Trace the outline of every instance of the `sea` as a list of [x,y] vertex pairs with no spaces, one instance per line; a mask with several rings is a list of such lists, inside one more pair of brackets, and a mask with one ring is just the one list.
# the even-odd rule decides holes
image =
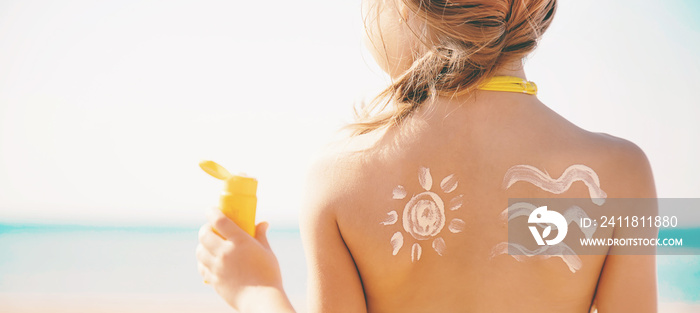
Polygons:
[[[83,293],[190,294],[214,294],[211,286],[203,284],[196,265],[197,227],[156,227],[136,226],[126,227],[108,226],[23,224],[0,224],[0,293],[64,293],[79,294]],[[684,255],[657,255],[657,266],[659,302],[687,303],[700,304],[700,249],[696,247],[684,250]],[[270,230],[269,239],[280,263],[285,289],[291,298],[304,298],[306,291],[306,267],[299,230],[295,228],[279,228]],[[684,229],[684,238],[700,238],[700,228]]]

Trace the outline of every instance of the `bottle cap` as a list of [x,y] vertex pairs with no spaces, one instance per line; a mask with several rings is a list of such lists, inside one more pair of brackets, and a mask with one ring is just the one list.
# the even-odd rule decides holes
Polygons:
[[250,177],[248,177],[244,174],[233,175],[222,166],[213,161],[207,160],[199,162],[199,165],[205,172],[218,179],[226,181],[226,185],[224,190],[228,192],[242,195],[255,196],[257,188],[257,179]]
[[210,175],[218,179],[222,180],[226,180],[232,176],[224,167],[220,165],[213,161],[208,160],[204,160],[199,163],[200,168]]

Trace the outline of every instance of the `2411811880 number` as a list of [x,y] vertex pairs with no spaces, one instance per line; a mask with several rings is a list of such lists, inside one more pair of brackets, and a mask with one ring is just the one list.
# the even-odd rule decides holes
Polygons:
[[676,227],[678,223],[678,218],[674,216],[610,216],[602,216],[600,227],[615,227],[616,225],[620,227],[630,227],[634,228],[641,227]]

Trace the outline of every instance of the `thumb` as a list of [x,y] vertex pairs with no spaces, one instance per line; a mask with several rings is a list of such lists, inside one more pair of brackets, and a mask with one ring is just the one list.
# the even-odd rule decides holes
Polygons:
[[271,249],[267,237],[267,232],[269,228],[269,223],[267,222],[260,222],[256,227],[256,238],[265,248],[270,249]]

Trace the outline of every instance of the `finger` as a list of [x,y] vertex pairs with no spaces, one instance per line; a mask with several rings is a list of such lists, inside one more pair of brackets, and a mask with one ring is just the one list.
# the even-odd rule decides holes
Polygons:
[[256,227],[256,239],[266,248],[271,250],[268,240],[267,236],[267,232],[269,228],[269,223],[267,222],[260,222]]
[[222,245],[223,246],[225,244],[225,240],[218,235],[212,230],[212,226],[209,224],[205,224],[200,228],[199,233],[199,241],[202,246],[212,255],[216,255]]
[[206,213],[206,217],[213,232],[222,239],[226,240],[215,228],[214,230],[213,221],[217,218],[216,215],[216,211],[220,212],[220,211],[217,207],[213,207],[211,208]]
[[215,261],[215,256],[208,251],[207,250],[204,246],[200,244],[200,245],[197,246],[196,253],[196,257],[198,261],[198,263],[202,264],[208,268],[212,267]]
[[202,278],[204,283],[206,284],[210,284],[214,281],[215,277],[212,275],[210,270],[205,266],[201,263],[198,263],[197,265],[199,273]]
[[208,218],[210,223],[216,231],[226,239],[231,240],[239,240],[244,238],[249,235],[244,231],[234,222],[226,216],[217,208],[213,208],[213,209],[209,211]]

